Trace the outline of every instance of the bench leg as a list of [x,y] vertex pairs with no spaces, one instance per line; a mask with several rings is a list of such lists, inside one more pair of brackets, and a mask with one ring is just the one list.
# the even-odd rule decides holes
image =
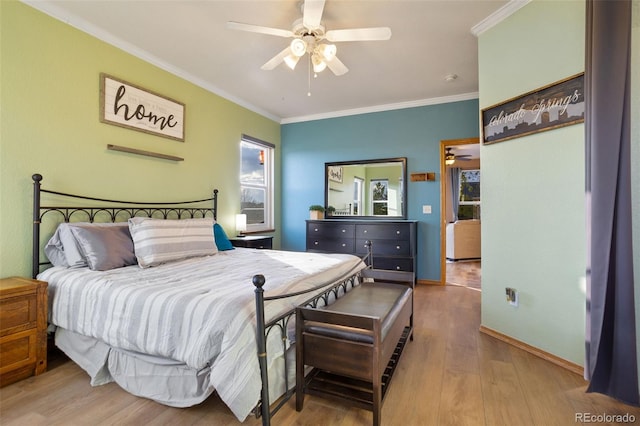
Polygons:
[[304,398],[304,391],[300,389],[302,388],[297,387],[296,390],[296,411],[300,412],[303,408]]
[[372,362],[372,370],[373,374],[372,381],[372,402],[373,426],[379,426],[381,423],[382,387],[382,380],[380,364],[381,364],[380,356],[381,340],[380,338],[381,334],[381,325],[379,321],[375,321],[373,329],[374,333],[374,350]]
[[411,297],[411,306],[410,325],[411,329],[410,334],[410,341],[413,341],[414,320],[413,316],[414,314],[414,295],[412,292]]
[[413,314],[413,310],[410,317],[410,341],[413,341],[414,339],[413,333],[414,327]]

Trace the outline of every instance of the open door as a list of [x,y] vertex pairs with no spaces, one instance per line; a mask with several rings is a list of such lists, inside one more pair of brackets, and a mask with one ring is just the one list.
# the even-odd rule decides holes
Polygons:
[[[440,285],[446,285],[446,227],[448,222],[447,213],[447,185],[449,185],[447,177],[447,164],[445,164],[445,157],[453,152],[455,156],[455,148],[464,145],[479,145],[479,138],[467,138],[465,139],[441,140],[440,145],[440,197],[441,195],[440,221],[441,225],[440,230],[441,247],[440,254],[440,263],[441,267],[440,272],[441,280]],[[460,161],[460,158],[455,161]]]

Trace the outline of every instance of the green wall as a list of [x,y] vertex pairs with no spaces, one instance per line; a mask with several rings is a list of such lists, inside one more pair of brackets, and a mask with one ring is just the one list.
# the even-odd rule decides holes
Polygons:
[[[570,126],[481,147],[482,171],[482,248],[483,258],[482,325],[579,365],[583,365],[585,325],[585,284],[586,254],[584,124]],[[484,108],[578,73],[584,71],[584,43],[585,3],[580,1],[551,2],[534,0],[505,20],[479,36],[479,79],[480,109]],[[519,307],[513,307],[506,302],[505,287],[513,287],[519,291]]]
[[[98,197],[148,201],[169,201],[204,198],[216,187],[220,190],[219,222],[232,234],[234,226],[233,215],[239,211],[239,143],[242,132],[280,146],[280,125],[122,51],[19,2],[2,0],[0,6],[1,77],[0,132],[0,277],[30,274],[31,209],[32,173],[44,175],[43,187],[81,194],[93,194]],[[184,103],[186,107],[184,143],[99,122],[99,76],[102,72]],[[182,157],[185,161],[177,162],[108,151],[107,143]],[[280,150],[276,149],[276,188],[280,187]],[[279,191],[276,191],[275,206],[280,204]],[[276,208],[276,228],[281,219]],[[279,246],[279,232],[274,243]]]

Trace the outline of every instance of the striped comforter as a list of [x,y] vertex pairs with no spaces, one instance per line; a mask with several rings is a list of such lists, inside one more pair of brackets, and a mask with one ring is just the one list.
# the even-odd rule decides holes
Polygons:
[[[38,278],[49,283],[50,322],[55,325],[99,340],[113,347],[179,361],[197,370],[210,366],[212,382],[220,396],[241,421],[253,406],[234,407],[234,400],[246,399],[247,392],[256,403],[260,392],[260,378],[255,343],[255,311],[253,275],[262,273],[266,278],[265,295],[273,295],[313,287],[325,282],[332,282],[361,263],[359,258],[350,255],[303,253],[239,248],[202,258],[184,260],[146,269],[132,266],[106,271],[92,271],[87,268],[69,269],[55,267],[42,272]],[[307,299],[309,294],[294,298],[268,302],[265,308],[267,321]],[[280,356],[284,350],[275,338],[268,346],[269,359]]]

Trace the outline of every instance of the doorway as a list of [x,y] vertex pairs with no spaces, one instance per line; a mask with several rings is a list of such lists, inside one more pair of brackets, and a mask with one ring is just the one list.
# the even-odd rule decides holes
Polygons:
[[[467,282],[471,288],[480,288],[480,258],[472,260],[466,259],[454,260],[447,262],[447,225],[452,221],[451,212],[453,208],[450,189],[449,170],[453,165],[460,165],[460,169],[480,169],[479,138],[467,138],[463,139],[443,140],[440,143],[440,188],[441,202],[440,217],[441,229],[440,236],[441,240],[440,261],[441,285],[447,285],[447,268],[451,279],[456,279],[458,286],[462,282]],[[471,203],[464,208],[469,211],[472,219],[476,217],[479,219],[480,208],[479,203]],[[445,163],[445,157],[454,154],[453,164],[449,165]],[[476,225],[479,231],[479,221]],[[471,253],[472,258],[476,255]]]

